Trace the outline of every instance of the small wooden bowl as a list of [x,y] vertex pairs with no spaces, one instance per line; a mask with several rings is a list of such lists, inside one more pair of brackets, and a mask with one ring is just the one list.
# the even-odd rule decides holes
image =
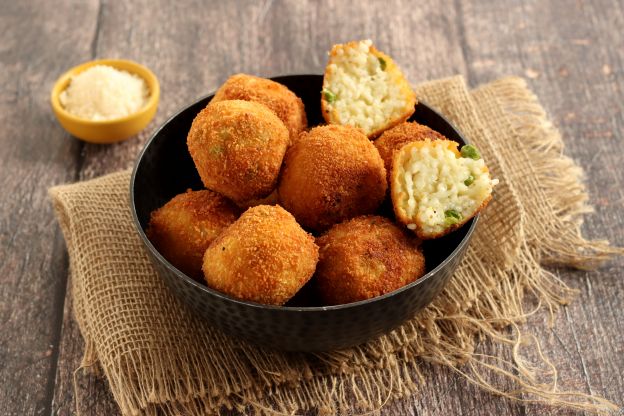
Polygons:
[[[55,83],[51,93],[51,104],[54,112],[59,122],[66,131],[78,138],[91,143],[112,143],[124,140],[135,135],[145,128],[155,115],[159,101],[160,89],[158,79],[148,68],[130,60],[103,59],[86,62],[71,69],[62,75]],[[106,65],[138,75],[145,80],[150,91],[149,99],[145,106],[138,111],[125,117],[110,120],[96,121],[80,118],[66,111],[60,103],[59,96],[68,86],[72,77],[95,65]]]

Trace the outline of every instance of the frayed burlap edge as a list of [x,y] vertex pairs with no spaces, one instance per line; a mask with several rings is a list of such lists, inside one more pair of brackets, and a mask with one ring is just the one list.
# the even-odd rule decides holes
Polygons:
[[[487,128],[514,136],[513,146],[531,148],[532,164],[522,167],[535,176],[541,201],[547,207],[557,207],[555,231],[565,231],[553,246],[540,243],[541,232],[526,224],[534,219],[524,206],[520,211],[529,218],[518,218],[518,226],[512,231],[525,238],[506,252],[506,260],[501,265],[490,262],[464,262],[443,294],[431,306],[393,333],[354,349],[318,355],[313,359],[323,365],[310,366],[308,358],[295,355],[284,357],[280,353],[245,348],[246,359],[257,374],[243,375],[225,389],[212,390],[206,387],[206,380],[168,381],[168,370],[184,364],[173,358],[161,357],[157,360],[141,353],[119,357],[116,365],[102,365],[114,396],[124,414],[204,414],[217,411],[220,406],[270,414],[290,414],[316,407],[321,414],[374,412],[390,400],[408,396],[416,392],[423,379],[419,368],[423,360],[446,366],[488,391],[518,400],[565,406],[592,411],[606,411],[618,408],[608,401],[581,393],[558,391],[556,370],[543,355],[535,338],[522,332],[519,326],[529,315],[545,307],[552,313],[574,293],[553,275],[539,266],[540,260],[589,268],[621,250],[609,247],[606,242],[588,242],[579,234],[583,214],[588,212],[586,192],[579,180],[581,170],[561,154],[562,142],[533,95],[520,79],[505,79],[481,88],[470,97],[460,79],[450,79],[418,88],[422,95],[448,115],[457,113],[444,111],[445,101],[426,91],[442,91],[442,96],[454,88],[470,102],[473,126],[462,126],[462,119],[453,120],[468,137],[488,153],[502,151],[487,147],[487,130],[474,120],[495,121],[501,125]],[[95,330],[84,323],[88,321],[81,295],[81,278],[72,278],[75,313],[86,342],[84,366],[94,365],[98,357],[97,343],[88,335]],[[476,341],[483,336],[510,349],[513,363],[474,354]],[[68,210],[60,188],[50,191],[67,240],[72,262],[76,254],[71,245],[71,231],[66,227],[71,220],[65,217]],[[517,166],[506,166],[507,159],[503,157],[493,165],[512,185]],[[513,391],[501,391],[490,381],[492,374],[499,374],[518,387]],[[538,367],[523,359],[522,350],[531,347],[545,365]],[[475,243],[468,248],[467,259],[483,256],[482,245]],[[521,201],[536,188],[515,187],[511,190]],[[202,363],[187,364],[186,374],[202,373]],[[146,371],[152,371],[150,384],[144,384]],[[559,166],[553,172],[540,165],[540,161],[549,166]]]
[[[536,248],[541,263],[570,266],[582,269],[591,269],[600,265],[612,255],[624,253],[623,248],[611,247],[606,240],[588,241],[582,236],[581,229],[584,214],[593,212],[585,186],[583,169],[570,158],[563,154],[564,144],[559,132],[548,118],[534,93],[529,90],[524,79],[510,76],[475,90],[474,95],[478,101],[477,108],[490,110],[482,115],[488,119],[502,122],[501,128],[511,128],[514,138],[503,150],[509,153],[505,158],[512,158],[516,155],[527,155],[523,157],[516,157],[517,167],[511,174],[510,180],[522,188],[524,197],[520,199],[525,211],[531,218],[525,224],[528,245]],[[478,105],[482,102],[491,102],[495,100],[499,105],[483,107]],[[545,222],[540,213],[545,211],[551,213]],[[526,177],[537,177],[540,181],[526,181]]]

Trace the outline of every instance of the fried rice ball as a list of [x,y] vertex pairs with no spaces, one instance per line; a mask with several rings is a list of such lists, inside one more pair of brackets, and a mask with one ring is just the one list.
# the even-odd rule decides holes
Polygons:
[[238,203],[243,203],[250,200],[263,198],[269,195],[275,188],[285,152],[289,142],[289,133],[280,119],[264,105],[254,102],[238,100],[222,101],[206,107],[195,118],[187,137],[188,148],[202,181],[207,188],[220,193]]
[[176,196],[160,208],[152,212],[146,235],[162,255],[177,268],[189,276],[201,281],[202,275],[202,261],[204,253],[210,244],[223,230],[237,219],[240,213],[238,207],[224,197],[214,192],[207,190],[194,191],[190,190]]
[[490,177],[489,171],[476,147],[472,145],[465,145],[459,151],[457,142],[449,140],[432,140],[427,139],[407,144],[394,154],[391,178],[391,195],[395,214],[398,221],[404,224],[422,239],[431,239],[440,237],[460,227],[484,208],[492,198],[492,189],[499,181]]
[[282,305],[295,295],[313,275],[318,259],[318,249],[313,237],[302,229],[291,214],[279,206],[260,205],[249,209],[217,238],[205,252],[203,263],[203,272],[208,286],[238,299],[273,305]]
[[390,184],[390,177],[392,165],[392,159],[394,152],[398,151],[405,144],[415,141],[426,139],[436,140],[437,139],[446,139],[446,137],[434,130],[424,125],[414,122],[404,122],[384,132],[379,138],[374,141],[374,144],[378,150],[382,159],[383,159],[387,174],[388,184]]
[[372,139],[384,131],[406,120],[415,112],[416,96],[409,83],[399,68],[389,56],[377,50],[370,40],[364,40],[335,45],[331,48],[329,60],[325,70],[321,98],[321,108],[324,119],[331,124],[351,125],[362,129],[367,136]]
[[285,86],[277,82],[267,79],[245,74],[237,74],[230,77],[218,90],[215,94],[209,105],[218,102],[226,100],[241,100],[258,102],[266,106],[276,114],[289,130],[290,142],[294,142],[298,135],[307,128],[307,119],[304,105],[301,99]]
[[319,247],[319,261],[315,276],[318,293],[325,303],[331,305],[344,304],[363,300],[389,293],[418,279],[425,273],[425,261],[420,245],[420,240],[393,223],[388,218],[377,216],[360,216],[334,226],[317,240]]
[[280,203],[305,227],[315,231],[321,231],[336,223],[360,215],[374,213],[383,201],[387,187],[385,168],[377,150],[374,146],[360,130],[349,126],[329,125],[314,128],[306,133],[302,133],[298,141],[290,147],[286,155],[278,189]]

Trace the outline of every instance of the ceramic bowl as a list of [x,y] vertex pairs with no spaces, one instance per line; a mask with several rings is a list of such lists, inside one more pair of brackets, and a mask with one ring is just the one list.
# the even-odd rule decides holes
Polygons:
[[[320,351],[344,348],[362,343],[392,330],[426,306],[440,293],[461,261],[477,222],[476,217],[456,231],[442,238],[424,242],[423,247],[426,259],[426,274],[414,282],[385,295],[368,300],[337,306],[321,306],[307,287],[284,306],[270,306],[238,300],[214,290],[184,274],[163,257],[145,235],[151,213],[176,195],[188,189],[203,189],[202,184],[186,146],[186,135],[196,114],[207,105],[212,96],[208,96],[184,108],[168,120],[157,130],[141,152],[132,173],[130,192],[131,209],[136,229],[158,273],[176,295],[206,321],[228,334],[262,346],[297,351]],[[294,75],[272,78],[288,87],[304,101],[310,126],[321,124],[320,103],[322,75]],[[420,101],[411,120],[427,125],[461,144],[466,143],[459,132],[444,117]]]

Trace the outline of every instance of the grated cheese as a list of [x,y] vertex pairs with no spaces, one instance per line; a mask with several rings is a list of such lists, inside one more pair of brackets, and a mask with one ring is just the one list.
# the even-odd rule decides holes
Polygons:
[[121,118],[137,112],[146,104],[149,96],[149,90],[144,79],[134,74],[105,65],[97,65],[91,67],[72,78],[69,85],[59,96],[60,103],[66,111],[78,117],[94,121],[103,121]]

